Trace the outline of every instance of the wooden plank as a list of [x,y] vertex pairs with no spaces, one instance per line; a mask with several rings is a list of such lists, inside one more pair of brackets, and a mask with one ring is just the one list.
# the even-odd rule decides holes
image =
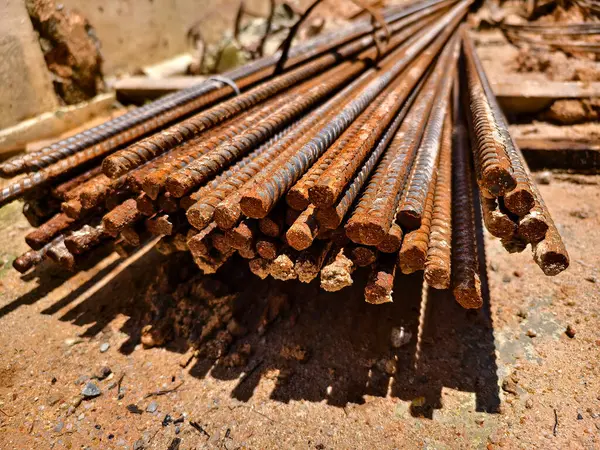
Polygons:
[[115,93],[100,94],[90,101],[75,105],[58,108],[52,112],[44,113],[31,119],[26,120],[6,129],[0,131],[0,154],[14,151],[24,149],[28,142],[41,140],[57,136],[88,121],[95,116],[105,113],[115,102]]
[[589,82],[571,81],[567,82],[553,81],[536,81],[520,79],[517,75],[513,80],[508,82],[502,81],[491,82],[492,88],[495,94],[499,98],[512,98],[516,97],[532,99],[552,99],[581,98],[600,97],[600,82]]
[[132,76],[115,81],[113,85],[119,100],[127,100],[137,102],[149,99],[154,99],[167,94],[178,90],[187,88],[205,81],[206,77],[202,76],[174,76],[166,78],[151,78],[143,76]]
[[600,172],[600,144],[596,141],[589,139],[547,138],[534,138],[523,137],[515,139],[517,145],[522,151],[528,163],[532,170],[551,169],[567,170],[571,172],[592,173],[596,174]]

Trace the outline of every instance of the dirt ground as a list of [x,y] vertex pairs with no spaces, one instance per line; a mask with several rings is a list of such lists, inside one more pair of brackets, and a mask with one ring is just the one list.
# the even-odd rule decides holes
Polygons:
[[[444,292],[423,291],[420,276],[400,276],[392,305],[372,306],[362,302],[362,280],[351,290],[336,295],[320,293],[315,285],[288,285],[292,308],[269,327],[264,335],[252,334],[242,338],[253,350],[246,366],[224,369],[197,358],[184,370],[179,363],[186,348],[176,343],[147,350],[139,344],[145,304],[131,293],[144,291],[162,257],[152,252],[134,261],[121,261],[114,254],[65,281],[65,276],[48,269],[22,279],[10,267],[11,258],[26,249],[22,237],[29,228],[15,203],[0,211],[3,230],[0,311],[0,447],[8,449],[39,448],[439,448],[600,448],[600,333],[597,326],[600,309],[600,226],[600,176],[552,175],[550,184],[539,186],[570,251],[571,267],[555,278],[545,277],[531,259],[530,251],[509,256],[497,240],[485,235],[489,297],[485,308],[477,313],[464,311]],[[92,380],[102,391],[98,397],[81,401],[79,395],[90,377],[101,375],[104,365],[113,373],[103,380]],[[398,350],[390,345],[391,328],[401,326],[411,339]],[[565,332],[569,325],[576,333],[572,339]],[[262,295],[248,284],[249,295]]]

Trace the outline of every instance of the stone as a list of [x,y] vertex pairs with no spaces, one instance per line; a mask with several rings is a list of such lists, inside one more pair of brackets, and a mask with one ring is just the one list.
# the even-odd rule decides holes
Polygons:
[[536,173],[535,179],[538,184],[544,185],[548,185],[551,183],[552,177],[552,172],[548,171],[544,171],[537,174]]
[[565,333],[570,339],[574,338],[576,334],[576,330],[569,324],[566,329],[565,332]]
[[92,382],[87,382],[81,393],[83,397],[87,399],[96,397],[101,395],[101,393],[102,393],[100,389],[96,384]]
[[156,401],[152,401],[148,406],[147,405],[146,412],[150,413],[154,413],[158,408],[158,405]]
[[526,333],[527,336],[531,338],[533,338],[537,336],[537,332],[531,329],[528,329]]
[[110,348],[110,344],[108,343],[102,343],[100,346],[100,351],[101,353],[105,353]]
[[390,338],[392,347],[399,348],[409,343],[412,337],[412,334],[404,329],[404,327],[395,327],[391,329],[391,334]]

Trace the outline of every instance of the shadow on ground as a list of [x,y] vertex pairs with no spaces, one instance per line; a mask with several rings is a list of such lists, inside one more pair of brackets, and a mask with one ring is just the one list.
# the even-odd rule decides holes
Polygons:
[[[499,409],[498,379],[488,291],[484,279],[485,307],[478,311],[467,311],[459,307],[448,292],[423,289],[422,275],[397,276],[393,303],[377,306],[366,304],[362,296],[367,273],[357,273],[355,286],[334,294],[322,293],[316,281],[308,285],[294,282],[261,281],[235,261],[224,267],[219,274],[209,277],[198,275],[191,261],[176,255],[166,258],[152,251],[136,259],[132,257],[126,264],[119,260],[105,266],[84,283],[42,311],[84,328],[83,336],[94,336],[121,313],[129,317],[122,330],[130,338],[119,350],[129,355],[139,342],[143,326],[170,317],[182,318],[179,304],[163,292],[159,307],[149,304],[147,291],[151,283],[176,286],[183,280],[200,280],[236,296],[236,317],[250,330],[256,330],[268,294],[275,291],[288,295],[287,309],[271,322],[264,333],[252,331],[233,342],[230,348],[232,352],[244,344],[251,344],[252,353],[246,364],[238,367],[225,367],[208,359],[194,359],[189,374],[202,379],[208,374],[217,379],[238,381],[230,396],[248,402],[263,377],[276,377],[276,384],[271,394],[273,400],[287,403],[291,400],[324,401],[339,408],[349,403],[362,403],[365,395],[380,396],[390,395],[411,402],[411,413],[415,416],[431,418],[434,410],[442,408],[441,393],[443,387],[475,393],[478,411],[493,413]],[[39,286],[1,309],[0,317],[23,304],[31,304],[66,280],[51,269],[42,268],[28,277],[39,277]],[[390,336],[394,327],[402,327],[412,338],[397,350],[390,345]],[[304,349],[310,354],[306,361],[283,357],[281,351],[283,347]],[[172,339],[164,345],[170,350],[182,353],[188,351],[190,338]],[[162,265],[163,279],[156,281]],[[174,267],[165,271],[167,262]]]

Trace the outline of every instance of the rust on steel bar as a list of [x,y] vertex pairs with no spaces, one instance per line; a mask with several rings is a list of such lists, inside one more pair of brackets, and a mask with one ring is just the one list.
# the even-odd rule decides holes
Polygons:
[[297,258],[294,266],[294,270],[297,275],[300,282],[309,283],[317,277],[334,243],[330,241],[319,241],[300,253]]
[[[353,96],[353,91],[371,78],[373,70],[368,70],[328,101],[302,120],[298,127],[286,134],[280,141],[276,142],[270,152],[278,155],[275,159],[269,158],[264,158],[260,165],[245,168],[239,175],[244,177],[245,183],[237,190],[228,194],[214,209],[215,219],[221,228],[230,228],[238,221],[242,214],[240,202],[243,195],[255,186],[260,186],[270,179],[272,173],[287,163],[288,159],[293,155],[330,119],[334,116],[347,100]],[[238,177],[233,177],[231,181],[227,181],[223,188],[227,188],[227,184],[231,184]]]
[[395,277],[397,255],[387,254],[389,255],[381,255],[376,264],[372,267],[370,275],[364,291],[365,301],[372,304],[381,304],[393,301],[392,296]]
[[73,225],[75,221],[67,216],[63,213],[59,213],[54,216],[35,230],[27,234],[25,238],[26,243],[34,250],[39,250],[54,239],[59,234],[61,234],[70,229]]
[[277,201],[306,171],[315,161],[385,87],[439,34],[444,35],[448,31],[441,31],[449,25],[457,23],[466,11],[467,3],[461,3],[446,16],[424,32],[418,35],[396,53],[393,53],[395,62],[391,69],[375,79],[354,99],[307,144],[289,160],[286,165],[272,174],[271,179],[261,186],[245,194],[241,202],[242,211],[249,217],[260,218],[266,216]]
[[502,201],[502,197],[495,199],[490,199],[483,196],[480,191],[480,199],[483,221],[487,230],[494,236],[503,239],[510,239],[517,231],[517,223],[514,222],[503,207]]
[[430,189],[434,186],[431,182],[438,159],[442,142],[444,118],[450,111],[452,89],[460,47],[460,42],[457,37],[448,44],[452,50],[452,54],[446,62],[449,75],[445,77],[443,83],[439,88],[438,94],[440,99],[433,107],[421,143],[417,152],[409,180],[403,197],[397,213],[397,219],[400,224],[410,229],[414,229],[420,226],[424,212],[425,201]]
[[286,201],[289,206],[297,210],[302,211],[306,209],[310,203],[308,191],[312,187],[322,174],[331,164],[337,156],[351,140],[355,138],[357,132],[367,120],[383,100],[385,96],[380,96],[375,99],[359,116],[352,124],[317,161],[308,171],[288,192],[286,196]]
[[[523,166],[524,161],[508,131],[508,124],[497,102],[475,48],[466,27],[462,27],[461,33],[464,44],[466,65],[467,72],[474,71],[475,73],[466,74],[472,82],[480,81],[472,92],[483,97],[476,100],[485,113],[489,117],[487,121],[488,125],[494,133],[486,139],[492,139],[497,147],[501,146],[510,164],[515,184],[511,188],[509,184],[504,191],[495,189],[488,190],[493,196],[504,195],[504,202],[507,209],[513,213],[523,217],[534,205],[534,198],[530,185],[533,181],[529,178]],[[481,123],[482,117],[473,119],[475,130],[485,132],[485,123]],[[486,159],[489,151],[482,148],[478,148],[475,153]],[[477,135],[479,146],[483,141],[482,137]],[[471,97],[472,110],[475,102]],[[484,164],[485,159],[482,163],[482,170],[485,171]],[[482,182],[483,186],[487,189],[487,184]]]
[[[424,79],[422,79],[406,101],[401,110],[390,125],[367,160],[348,187],[344,194],[338,202],[330,207],[320,208],[317,211],[317,219],[321,227],[328,229],[335,229],[339,227],[347,213],[361,191],[366,181],[377,164],[378,164],[383,153],[386,152],[381,164],[387,167],[388,162],[384,158],[389,158],[387,152],[388,146],[391,142],[424,84]],[[373,189],[370,182],[369,186],[363,194],[363,198],[373,195]],[[381,176],[377,170],[373,180]],[[402,238],[402,233],[399,233],[400,239]],[[399,236],[396,230],[395,236]],[[372,186],[376,186],[377,181]],[[390,236],[392,240],[394,236]]]
[[80,255],[89,251],[100,244],[104,240],[109,238],[109,236],[105,231],[102,225],[92,226],[86,224],[78,230],[75,231],[65,238],[65,245],[70,252],[75,255]]
[[[272,143],[278,142],[281,136],[276,136],[271,140],[216,177],[211,181],[193,193],[180,199],[180,204],[187,212],[188,220],[190,224],[198,229],[202,229],[212,220],[216,205],[232,192],[237,189],[265,165],[270,157],[276,154],[277,149],[272,147]],[[268,156],[263,154],[268,151],[271,152]]]
[[461,33],[463,45],[465,76],[464,80],[466,85],[464,100],[467,106],[469,127],[474,141],[473,149],[477,180],[482,193],[488,198],[492,198],[506,194],[515,188],[517,184],[509,155],[508,144],[503,133],[502,118],[494,97],[487,95],[484,83],[487,83],[487,79],[481,77],[477,66],[478,60],[475,48],[466,28],[462,26]]
[[[103,171],[113,179],[167,151],[182,141],[213,127],[291,86],[331,67],[341,58],[349,56],[371,45],[374,40],[371,36],[342,48],[333,53],[326,54],[306,64],[274,78],[239,96],[208,109],[128,148],[106,157],[102,162]],[[0,206],[12,201],[44,183],[69,174],[113,152],[116,137],[80,151],[60,160],[37,172],[24,177],[0,191]],[[143,124],[138,127],[147,128],[147,124]],[[124,132],[131,134],[134,129]]]
[[313,205],[309,205],[309,207],[303,211],[293,224],[289,228],[286,233],[286,240],[291,247],[297,250],[303,250],[311,246],[319,231],[319,226],[315,216],[315,209]]
[[355,264],[353,262],[347,255],[348,251],[347,247],[339,246],[331,250],[328,260],[324,267],[322,269],[320,275],[320,285],[322,289],[328,292],[333,292],[338,291],[353,284],[352,274],[356,268]]
[[39,250],[30,250],[15,259],[12,264],[14,269],[21,273],[25,273],[42,262],[44,260],[49,249],[60,242],[65,238],[62,234]]
[[[424,278],[428,285],[436,289],[446,289],[450,287],[451,275],[452,222],[452,134],[453,124],[451,115],[449,112],[445,118],[442,139],[433,207],[427,253],[424,271]],[[453,98],[455,103],[459,97],[455,94]],[[458,86],[455,79],[455,92]]]
[[[114,147],[134,140],[174,120],[181,118],[197,109],[215,102],[233,93],[233,88],[222,81],[209,80],[200,84],[168,95],[141,107],[135,109],[102,124],[55,143],[37,152],[13,158],[0,165],[0,176],[11,177],[24,171],[34,169],[38,170],[66,157],[111,138]],[[334,31],[292,47],[286,65],[286,69],[301,63],[315,56],[373,31],[373,25],[365,21],[348,28]],[[235,81],[240,89],[271,76],[273,66],[279,59],[281,52],[252,62],[244,66],[225,73],[222,77]],[[405,8],[387,16],[386,21],[394,22],[412,15],[416,21],[420,17],[439,10],[447,5],[448,1],[428,1]],[[134,132],[130,129],[140,124],[144,125]],[[152,121],[162,115],[163,121]]]
[[[199,158],[214,151],[222,144],[234,138],[241,133],[243,133],[260,121],[279,111],[293,99],[297,92],[290,92],[269,100],[263,105],[251,109],[215,128],[180,145],[166,154],[167,158],[159,165],[151,170],[144,178],[142,185],[144,190],[151,198],[156,199],[164,189],[168,179],[171,175],[193,163]],[[166,156],[164,154],[152,161],[161,160]]]
[[259,256],[267,260],[274,260],[277,256],[280,245],[278,241],[272,238],[268,237],[259,237],[256,241],[256,250]]
[[268,216],[259,220],[259,230],[266,236],[272,237],[274,238],[278,237],[282,234],[285,223],[285,205],[280,205],[273,210]]
[[[427,188],[427,195],[420,225],[417,229],[405,234],[399,256],[399,264],[403,274],[410,274],[416,271],[424,270],[429,244],[429,240],[435,193],[437,186],[437,172],[434,172]],[[438,161],[435,161],[436,166]]]
[[[208,188],[198,201],[187,209],[188,220],[193,227],[200,228],[215,217],[216,210],[220,205],[222,210],[218,222],[223,229],[231,228],[240,216],[237,212],[240,208],[233,205],[235,196],[259,173],[263,171],[289,151],[289,146],[293,146],[295,141],[301,138],[304,133],[309,130],[312,124],[319,121],[318,112],[326,112],[320,107],[316,112],[302,119],[300,123],[268,142],[239,162],[232,168],[230,176],[216,184],[212,189]],[[227,203],[233,203],[230,208]],[[224,216],[227,211],[227,220]],[[251,159],[245,163],[246,158]],[[234,169],[239,165],[239,169]]]
[[[103,162],[103,171],[113,178],[119,176],[161,154],[182,142],[228,119],[278,93],[290,87],[330,68],[342,58],[350,56],[372,45],[374,41],[372,35],[321,56],[316,59],[265,82],[234,98],[228,100],[164,130],[108,157]],[[365,60],[365,56],[372,56],[373,51],[367,50],[360,60]],[[404,23],[396,25],[401,29]],[[398,33],[403,36],[408,33]]]
[[[358,133],[358,138],[349,144],[333,163],[326,170],[315,184],[309,191],[309,198],[317,207],[330,206],[340,197],[346,185],[368,156],[374,145],[415,87],[419,79],[453,30],[454,26],[448,26],[423,53],[423,58],[416,59],[426,64],[422,66],[418,66],[412,70],[405,77],[400,77],[398,83],[385,98],[367,122],[363,125]],[[419,71],[421,69],[418,77],[411,77],[410,75]],[[406,66],[406,62],[399,67],[402,71]]]
[[377,244],[376,248],[381,252],[386,253],[396,253],[400,251],[403,240],[404,234],[402,229],[397,223],[393,223],[388,232],[381,241]]
[[233,162],[275,135],[298,117],[330,94],[341,85],[357,75],[362,69],[362,64],[341,64],[341,66],[311,82],[307,88],[301,86],[302,90],[297,94],[291,96],[283,107],[218,147],[212,151],[194,161],[184,168],[169,176],[167,183],[167,190],[173,195],[180,198],[193,188],[201,184]]
[[377,170],[346,226],[346,233],[354,242],[369,245],[377,245],[388,232],[395,218],[402,193],[409,171],[427,125],[443,76],[448,70],[449,59],[453,54],[453,45],[447,45],[439,58],[437,63],[424,83],[422,89],[407,114]]
[[370,247],[364,246],[359,245],[352,248],[350,255],[353,262],[359,267],[366,267],[376,262],[378,255],[377,250]]
[[116,208],[106,214],[102,219],[102,224],[107,233],[115,236],[126,226],[131,225],[144,217],[137,209],[136,203],[135,199],[128,199]]
[[463,308],[481,308],[483,304],[479,267],[477,244],[475,232],[475,216],[473,198],[473,178],[470,166],[467,131],[464,117],[460,102],[454,106],[453,164],[453,176],[452,193],[453,197],[452,220],[452,232],[453,236],[452,249],[452,288],[455,299]]
[[63,200],[68,200],[72,194],[70,193],[83,183],[91,179],[96,177],[101,174],[101,166],[99,165],[65,182],[60,184],[52,189],[52,195],[57,198]]

